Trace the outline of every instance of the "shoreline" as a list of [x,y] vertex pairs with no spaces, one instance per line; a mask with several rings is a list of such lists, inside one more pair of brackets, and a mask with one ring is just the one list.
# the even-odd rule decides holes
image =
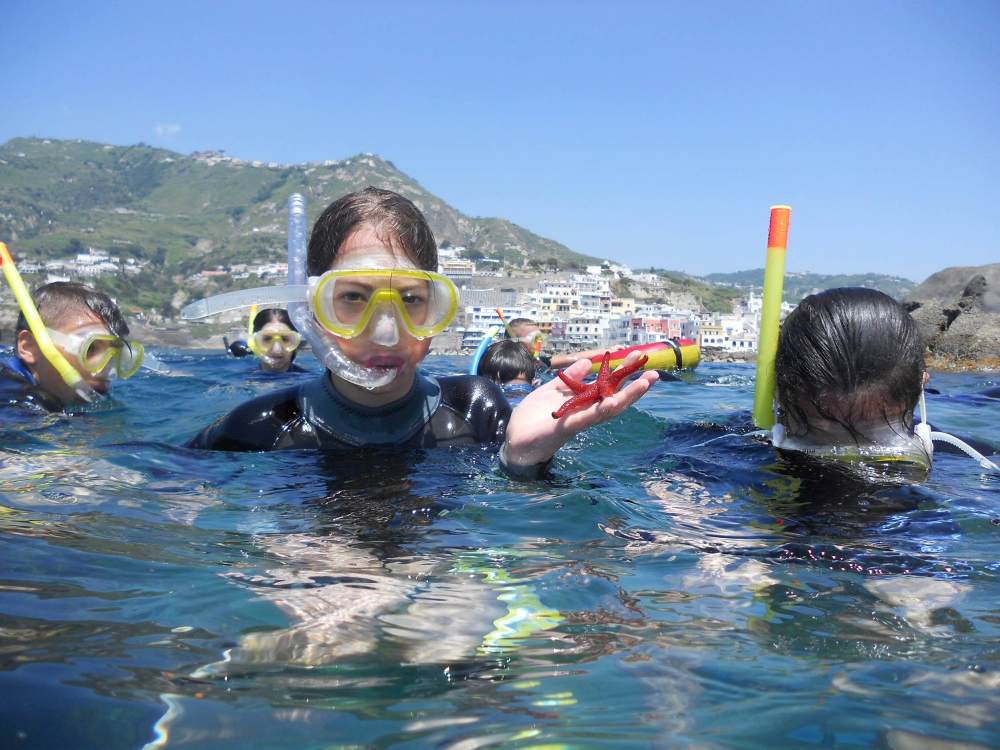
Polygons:
[[[188,331],[152,328],[141,324],[132,326],[134,336],[147,346],[222,352],[224,348],[223,341],[223,334],[216,334],[206,337],[193,339]],[[1000,372],[1000,357],[988,358],[981,360],[961,360],[927,353],[925,357],[926,369],[931,372],[974,372],[991,373]],[[701,362],[724,363],[743,363],[752,364],[756,362],[756,352],[727,352],[719,350],[708,349],[701,352]],[[443,356],[472,356],[473,351],[463,351],[448,347],[435,348],[433,342],[429,354]],[[231,340],[242,338],[246,333],[233,330]]]

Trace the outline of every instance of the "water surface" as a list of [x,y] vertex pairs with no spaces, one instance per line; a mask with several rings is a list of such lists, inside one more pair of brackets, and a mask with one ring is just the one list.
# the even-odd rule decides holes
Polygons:
[[[678,382],[659,383],[630,412],[568,444],[549,480],[517,484],[498,471],[494,454],[479,449],[371,452],[355,456],[297,452],[231,455],[180,448],[198,429],[242,400],[307,375],[269,378],[218,354],[164,353],[175,377],[140,376],[117,385],[115,402],[73,418],[3,411],[0,429],[0,747],[330,748],[633,747],[761,748],[792,747],[978,748],[1000,746],[1000,481],[960,455],[939,455],[927,481],[869,483],[821,466],[792,463],[744,434],[752,399],[752,366],[707,363]],[[970,395],[998,382],[987,375],[938,375],[927,406],[935,426],[997,446],[1000,403]],[[466,370],[468,358],[432,357],[425,363],[432,375]]]

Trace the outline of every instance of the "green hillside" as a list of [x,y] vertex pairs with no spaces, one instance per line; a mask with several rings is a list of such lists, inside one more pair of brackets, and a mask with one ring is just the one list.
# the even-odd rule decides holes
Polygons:
[[[809,294],[831,288],[857,286],[879,290],[899,300],[917,286],[916,282],[905,278],[880,274],[851,274],[831,275],[797,272],[787,272],[785,278],[783,297],[785,301],[796,303]],[[764,269],[759,268],[729,273],[715,273],[706,275],[704,279],[715,284],[725,285],[735,289],[753,289],[760,292],[763,286]]]
[[[294,192],[301,192],[308,199],[310,223],[333,199],[370,185],[391,189],[412,199],[426,215],[438,241],[462,246],[518,266],[534,259],[557,258],[561,263],[583,265],[597,261],[503,219],[466,217],[380,157],[366,153],[338,161],[296,165],[269,165],[208,153],[187,156],[142,144],[124,147],[81,141],[17,138],[0,146],[0,234],[18,258],[42,261],[70,256],[90,246],[145,263],[142,278],[98,278],[95,283],[115,291],[125,303],[169,311],[169,297],[185,276],[218,266],[275,262],[284,259],[286,238],[286,200]],[[132,289],[140,283],[153,285],[141,293]]]

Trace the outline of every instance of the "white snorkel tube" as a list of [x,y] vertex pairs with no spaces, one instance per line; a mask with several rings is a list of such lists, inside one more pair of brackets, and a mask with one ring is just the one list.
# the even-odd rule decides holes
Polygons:
[[929,454],[933,454],[933,442],[941,442],[949,444],[957,448],[976,461],[984,469],[1000,472],[999,466],[969,445],[960,439],[947,433],[932,431],[927,419],[925,395],[922,387],[919,403],[920,423],[914,428],[914,432],[920,439]]

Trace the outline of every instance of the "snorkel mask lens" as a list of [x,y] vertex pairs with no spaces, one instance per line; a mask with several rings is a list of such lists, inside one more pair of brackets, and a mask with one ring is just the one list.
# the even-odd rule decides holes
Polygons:
[[145,357],[144,348],[142,344],[136,341],[122,341],[122,345],[118,349],[118,356],[116,364],[116,370],[119,377],[123,379],[129,378],[135,374],[142,365]]
[[289,330],[282,332],[261,330],[254,334],[253,339],[258,351],[265,353],[270,351],[276,344],[286,353],[292,353],[298,348],[301,342],[301,335],[297,332]]
[[440,274],[421,270],[395,269],[388,271],[370,270],[341,270],[337,269],[310,279],[309,301],[315,317],[324,329],[342,338],[358,337],[368,326],[377,310],[390,305],[407,331],[417,339],[432,337],[442,332],[454,318],[458,304],[458,293],[451,281]]
[[127,379],[137,372],[144,360],[144,348],[140,342],[130,342],[110,334],[104,333],[66,334],[53,329],[47,329],[50,338],[68,354],[74,357],[86,372],[96,376],[106,371],[113,361],[115,374],[122,379]]

